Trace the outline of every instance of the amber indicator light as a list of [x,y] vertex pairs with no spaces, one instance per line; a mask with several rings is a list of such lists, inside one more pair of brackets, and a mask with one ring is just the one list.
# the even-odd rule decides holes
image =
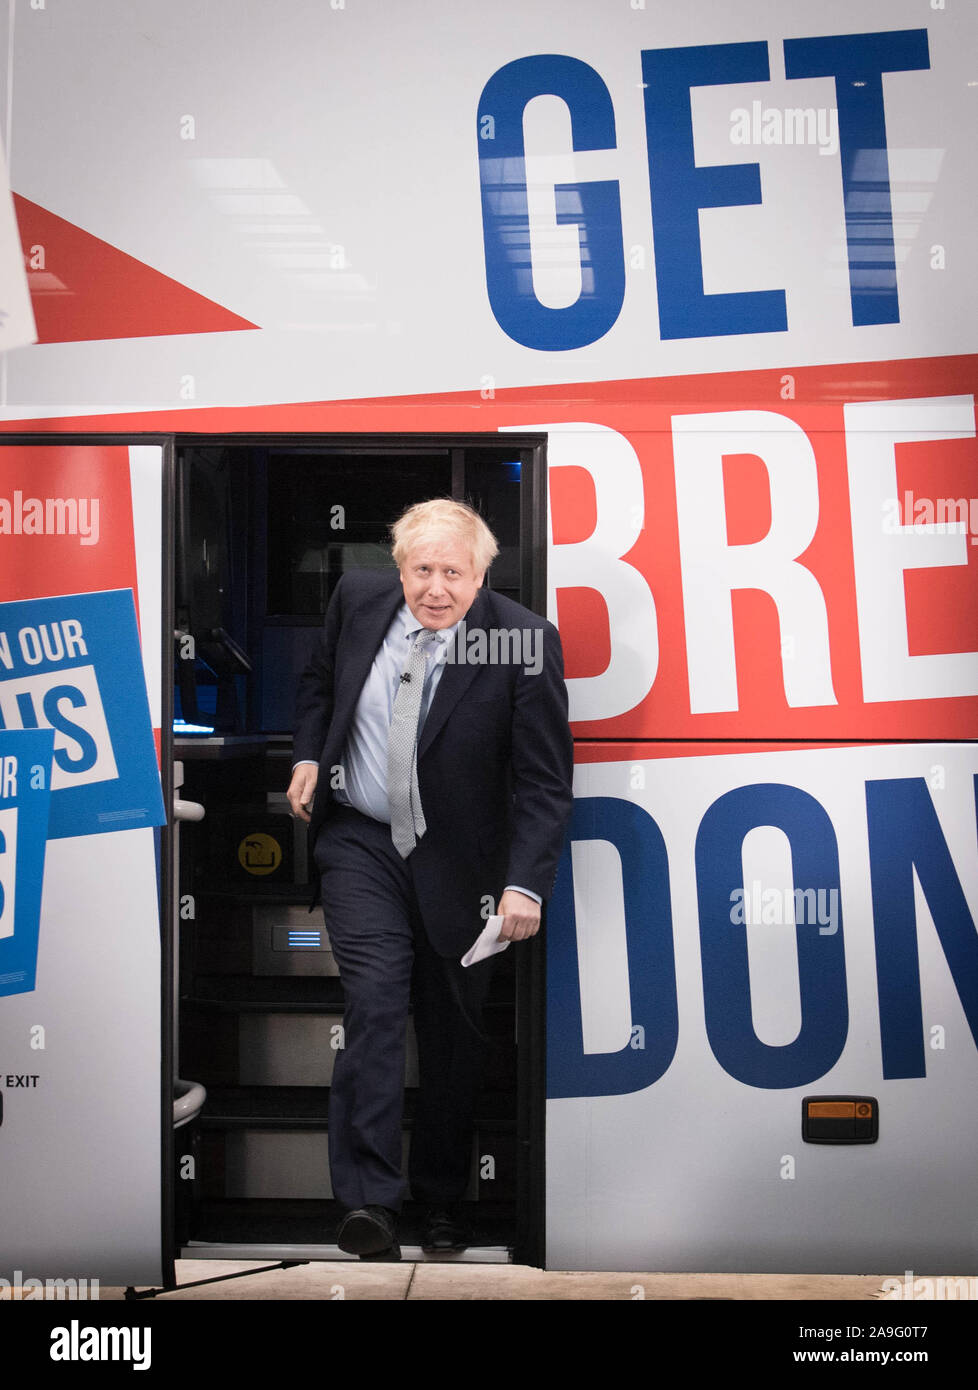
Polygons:
[[808,1108],[809,1118],[855,1118],[856,1107],[854,1102],[836,1102],[810,1102]]
[[804,1097],[802,1105],[802,1137],[805,1142],[831,1144],[876,1143],[878,1136],[878,1103],[875,1097],[824,1095]]

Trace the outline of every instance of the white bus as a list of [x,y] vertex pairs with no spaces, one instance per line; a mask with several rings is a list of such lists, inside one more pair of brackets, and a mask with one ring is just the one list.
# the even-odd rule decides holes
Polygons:
[[[661,0],[466,0],[100,1],[95,7],[9,0],[0,82],[10,189],[37,338],[1,326],[0,558],[0,991],[3,1268],[129,1284],[167,1283],[177,1255],[332,1257],[325,1107],[343,1000],[309,896],[308,852],[285,813],[293,684],[343,569],[385,564],[384,529],[404,502],[446,493],[476,501],[504,541],[491,582],[557,621],[564,645],[576,755],[574,818],[542,941],[505,970],[492,1015],[498,1053],[482,1105],[470,1194],[479,1240],[468,1258],[517,1259],[553,1268],[835,1272],[974,1271],[978,1073],[978,614],[974,104],[976,16],[968,6],[910,0],[665,5]],[[175,878],[174,801],[200,820],[184,826]]]

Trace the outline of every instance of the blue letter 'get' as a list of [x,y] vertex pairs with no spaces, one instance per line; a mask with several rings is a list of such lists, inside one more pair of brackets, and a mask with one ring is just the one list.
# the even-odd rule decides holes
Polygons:
[[900,322],[882,83],[882,73],[928,69],[929,63],[927,32],[922,29],[901,31],[786,40],[784,46],[786,76],[791,79],[832,76],[835,82],[853,326]]
[[788,325],[784,290],[704,294],[699,209],[761,204],[759,167],[756,163],[697,167],[695,163],[690,96],[691,87],[766,81],[770,78],[766,43],[756,42],[643,51],[642,59],[655,262],[661,339],[785,331]]
[[538,55],[513,61],[497,71],[485,85],[478,109],[479,130],[493,129],[492,139],[479,139],[483,223],[488,296],[494,316],[505,334],[526,347],[555,352],[586,346],[603,336],[616,322],[623,303],[625,286],[620,199],[616,180],[555,185],[556,223],[578,225],[582,290],[576,302],[559,310],[542,305],[534,293],[522,118],[527,103],[538,95],[555,95],[568,104],[575,152],[612,149],[616,142],[614,114],[610,94],[596,71],[579,59],[558,55]]

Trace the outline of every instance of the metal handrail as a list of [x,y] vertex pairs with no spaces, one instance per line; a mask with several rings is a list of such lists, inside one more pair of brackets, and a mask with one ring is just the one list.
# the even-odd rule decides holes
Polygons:
[[173,1103],[173,1118],[174,1128],[179,1128],[194,1119],[203,1107],[207,1097],[205,1088],[199,1083],[177,1079],[175,1083],[175,1095]]

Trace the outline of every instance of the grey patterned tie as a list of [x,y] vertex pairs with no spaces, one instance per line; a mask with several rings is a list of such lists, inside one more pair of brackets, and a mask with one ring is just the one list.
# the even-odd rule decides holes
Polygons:
[[419,716],[426,673],[426,647],[437,636],[432,630],[421,629],[414,642],[407,667],[401,677],[393,707],[388,746],[388,790],[390,806],[392,841],[402,858],[407,858],[426,829],[418,788],[416,752]]

